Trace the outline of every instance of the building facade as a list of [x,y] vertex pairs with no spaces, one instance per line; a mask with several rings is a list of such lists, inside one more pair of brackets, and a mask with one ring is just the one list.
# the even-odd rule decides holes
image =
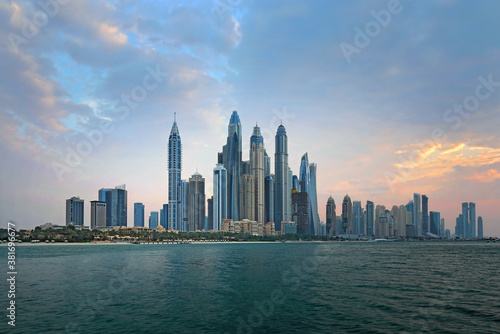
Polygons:
[[72,197],[66,200],[66,226],[71,224],[75,226],[84,226],[84,201],[78,197]]
[[176,121],[175,114],[174,115],[174,121],[171,130],[168,142],[168,203],[169,207],[168,214],[168,226],[172,229],[179,230],[182,220],[181,221],[182,214],[180,206],[181,199],[180,196],[181,188],[182,154],[182,148],[181,139]]

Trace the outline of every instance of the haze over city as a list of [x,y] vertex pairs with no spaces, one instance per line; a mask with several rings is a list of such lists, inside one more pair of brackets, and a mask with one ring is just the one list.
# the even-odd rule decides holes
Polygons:
[[[183,180],[198,171],[206,180],[207,199],[212,194],[212,177],[218,153],[226,142],[228,121],[233,110],[238,110],[243,132],[243,160],[248,160],[250,136],[256,123],[261,128],[265,146],[274,167],[274,137],[279,124],[286,126],[290,168],[297,175],[304,152],[318,167],[317,183],[319,216],[324,222],[326,201],[331,194],[339,206],[346,192],[354,200],[388,206],[406,204],[416,192],[429,196],[429,209],[440,212],[452,234],[462,202],[476,202],[477,215],[484,218],[484,236],[500,235],[500,87],[498,23],[497,15],[500,4],[490,2],[486,8],[468,2],[440,1],[429,3],[402,1],[347,2],[268,2],[242,1],[232,6],[223,0],[214,2],[169,2],[160,6],[147,2],[70,2],[48,10],[35,3],[3,2],[0,6],[0,65],[4,74],[0,80],[0,102],[1,154],[0,221],[15,220],[20,228],[32,228],[46,222],[64,225],[66,199],[75,196],[85,199],[85,225],[89,225],[89,201],[97,199],[98,190],[126,183],[128,194],[128,226],[133,226],[133,202],[144,202],[147,215],[167,202],[167,143],[175,112],[182,142]],[[89,133],[94,135],[88,154],[68,164],[68,152],[80,150]],[[26,36],[26,18],[33,23],[40,11],[48,13],[46,23]],[[95,132],[104,133],[101,141]]]

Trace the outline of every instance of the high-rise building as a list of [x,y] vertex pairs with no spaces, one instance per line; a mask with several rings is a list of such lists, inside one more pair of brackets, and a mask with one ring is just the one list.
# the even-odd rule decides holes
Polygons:
[[189,182],[185,180],[181,180],[180,187],[179,197],[180,199],[179,204],[179,208],[180,218],[179,216],[180,225],[178,226],[178,230],[181,231],[187,231],[188,223],[188,209],[189,187]]
[[421,219],[422,215],[421,210],[421,195],[417,193],[414,193],[413,206],[413,222],[416,236],[418,236],[422,235],[422,223]]
[[222,220],[227,218],[227,172],[222,164],[218,164],[214,169],[213,186],[213,230],[221,230]]
[[104,188],[100,189],[98,193],[98,200],[106,202],[106,220],[107,226],[117,227],[116,226],[122,227],[123,226],[127,226],[127,193],[125,185],[118,185],[114,189],[108,188]]
[[265,149],[264,152],[264,165],[265,177],[266,177],[270,176],[272,172],[271,171],[271,167],[270,158]]
[[342,205],[342,234],[353,234],[354,232],[352,217],[352,203],[350,197],[346,194],[343,200]]
[[472,202],[470,202],[469,205],[469,238],[476,238],[476,204]]
[[326,210],[326,233],[329,238],[336,236],[338,234],[336,228],[336,205],[334,200],[332,196],[330,196],[327,201]]
[[182,214],[180,206],[181,199],[180,196],[181,188],[182,154],[182,148],[181,139],[176,121],[175,114],[174,112],[174,121],[171,130],[168,143],[168,203],[169,207],[168,212],[168,225],[171,229],[178,230],[182,222],[181,220]]
[[297,175],[293,175],[292,180],[292,190],[300,191],[299,190],[300,186],[299,184],[299,180]]
[[469,213],[469,207],[467,202],[463,202],[465,203],[462,203],[462,221],[460,230],[462,231],[462,238],[464,238],[468,239],[469,237],[470,232]]
[[260,128],[256,125],[253,130],[250,140],[250,170],[254,183],[254,208],[255,212],[254,217],[257,222],[265,223],[265,162],[264,158],[265,156],[264,141],[260,131]]
[[363,233],[363,213],[362,206],[360,201],[354,201],[352,202],[353,214],[353,233],[355,234],[362,235]]
[[157,211],[153,211],[150,213],[149,222],[149,228],[154,229],[157,227],[158,227],[158,220],[159,216]]
[[168,204],[163,204],[162,208],[160,211],[160,225],[164,227],[164,228],[168,230],[169,229],[168,224]]
[[239,200],[240,195],[239,184],[241,176],[242,152],[242,128],[238,112],[234,110],[229,121],[227,143],[223,146],[222,161],[227,174],[227,217],[236,220],[240,219],[239,211],[240,207]]
[[71,224],[75,226],[84,226],[84,201],[78,197],[72,197],[66,200],[66,226]]
[[272,175],[267,175],[265,179],[265,221],[266,223],[270,222],[274,222],[274,174],[270,174]]
[[241,219],[247,219],[253,221],[255,220],[255,211],[254,202],[255,190],[254,192],[255,183],[252,174],[242,174],[239,188],[240,190],[240,203],[241,207],[239,212]]
[[213,196],[207,200],[207,226],[206,230],[213,230],[213,226],[214,226],[213,222],[214,216]]
[[144,217],[145,219],[144,213],[144,209],[145,207],[143,203],[134,203],[134,226],[143,227],[144,227]]
[[421,200],[422,198],[422,235],[426,236],[429,231],[430,231],[429,226],[429,219],[428,202],[428,198],[426,195],[422,195]]
[[288,150],[288,143],[286,131],[284,126],[280,125],[277,130],[275,141],[275,190],[274,194],[275,196],[274,205],[275,217],[274,219],[276,231],[280,231],[282,221],[291,221],[291,196],[289,180]]
[[368,200],[366,204],[366,234],[369,238],[370,237],[374,236],[374,212],[375,208],[373,202]]
[[106,202],[98,201],[91,201],[91,229],[93,229],[99,227],[105,227],[106,225]]
[[441,223],[440,212],[431,211],[430,214],[430,233],[439,236],[441,233],[441,228],[440,230]]
[[205,180],[200,173],[196,172],[189,180],[188,203],[187,207],[188,209],[188,226],[187,230],[190,231],[203,230],[205,221]]
[[483,229],[483,220],[482,216],[479,216],[477,222],[477,226],[478,230],[477,237],[481,239],[484,238]]
[[296,222],[297,228],[297,234],[309,234],[310,229],[309,226],[309,209],[308,192],[295,192],[291,195],[292,199],[292,221]]
[[310,163],[309,168],[309,172],[310,177],[309,184],[309,189],[308,194],[309,192],[310,218],[310,222],[314,227],[314,231],[313,231],[315,235],[320,235],[320,220],[318,211],[317,194],[317,164],[313,163]]
[[445,220],[446,219],[442,218],[441,217],[440,226],[441,237],[444,237],[445,233]]
[[460,238],[464,238],[463,221],[463,216],[462,214],[458,214],[460,215],[456,218],[455,235]]
[[388,217],[386,214],[386,207],[383,205],[377,205],[375,208],[375,238],[384,238],[388,236],[388,231],[385,231],[387,230],[389,221],[388,222]]
[[319,224],[319,216],[317,206],[316,176],[316,164],[312,163],[310,165],[308,158],[308,154],[306,153],[302,156],[301,160],[299,184],[299,188],[300,192],[308,192],[309,208],[309,234],[313,235],[318,234]]

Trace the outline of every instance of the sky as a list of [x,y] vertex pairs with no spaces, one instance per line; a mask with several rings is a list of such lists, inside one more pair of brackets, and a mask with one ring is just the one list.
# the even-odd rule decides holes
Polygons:
[[16,221],[18,228],[32,228],[46,222],[65,225],[65,200],[75,195],[85,200],[85,223],[89,226],[90,200],[96,200],[99,189],[125,184],[128,191],[128,225],[133,226],[133,202],[145,203],[146,218],[167,203],[167,143],[175,112],[183,146],[183,180],[197,171],[205,177],[207,198],[212,195],[213,169],[227,137],[227,127],[232,110],[238,110],[242,124],[244,161],[249,159],[249,138],[256,123],[262,129],[264,144],[274,167],[274,136],[281,121],[287,130],[290,168],[298,175],[301,156],[307,152],[310,161],[318,164],[318,200],[320,219],[325,220],[327,198],[333,196],[339,213],[344,194],[365,204],[368,199],[389,208],[409,202],[415,192],[428,195],[430,211],[439,211],[452,233],[463,202],[475,202],[477,215],[484,218],[484,235],[500,235],[500,44],[499,2],[489,1],[478,5],[470,1],[284,1],[219,0],[211,1],[81,1],[77,0],[0,1],[0,222]]

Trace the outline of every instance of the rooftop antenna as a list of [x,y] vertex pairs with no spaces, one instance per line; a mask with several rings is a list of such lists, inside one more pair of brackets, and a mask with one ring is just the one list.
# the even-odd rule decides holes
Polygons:
[[174,112],[174,122],[176,122],[176,112]]

